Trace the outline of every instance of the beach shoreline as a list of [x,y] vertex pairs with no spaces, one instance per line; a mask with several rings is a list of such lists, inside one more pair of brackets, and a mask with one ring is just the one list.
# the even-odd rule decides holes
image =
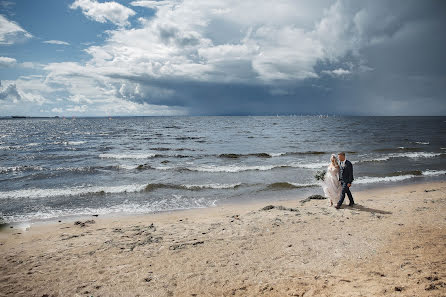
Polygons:
[[328,206],[328,200],[311,200],[302,202],[301,198],[265,201],[247,201],[243,203],[224,204],[208,208],[198,208],[137,215],[117,214],[95,217],[91,216],[41,224],[33,224],[24,229],[4,228],[0,233],[0,250],[4,256],[1,262],[4,272],[0,280],[0,296],[149,296],[215,296],[225,295],[248,296],[399,296],[444,296],[446,289],[446,187],[446,181],[438,181],[352,191],[358,206],[352,208],[345,205],[340,211]]
[[[284,191],[280,193],[281,196],[275,197],[270,194],[276,194],[272,191],[266,195],[250,197],[242,199],[233,198],[229,200],[215,200],[212,206],[170,209],[148,212],[120,212],[102,213],[82,214],[64,215],[40,219],[33,219],[24,221],[6,222],[0,226],[0,234],[9,228],[16,228],[24,230],[33,226],[58,224],[62,222],[67,223],[82,220],[94,219],[99,217],[103,219],[110,218],[110,219],[123,217],[124,218],[139,216],[161,215],[170,213],[194,210],[202,210],[221,207],[240,207],[265,203],[272,203],[280,201],[298,201],[303,200],[312,195],[324,195],[322,189],[322,185],[315,182],[314,187],[302,188],[299,194],[288,194],[284,195]],[[446,182],[446,179],[439,175],[438,177],[426,179],[415,179],[384,183],[377,183],[353,185],[352,191],[358,192],[371,191],[376,189],[400,187],[411,185],[418,185],[442,182]],[[345,201],[349,202],[347,196]]]

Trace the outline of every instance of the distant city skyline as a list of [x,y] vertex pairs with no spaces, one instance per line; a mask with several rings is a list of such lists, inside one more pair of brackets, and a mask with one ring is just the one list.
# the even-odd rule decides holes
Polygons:
[[0,116],[84,117],[88,116],[247,115],[333,114],[339,115],[446,115],[446,33],[446,3],[442,1],[291,1],[233,1],[174,0],[154,1],[145,0],[133,1],[51,0],[43,1],[0,1]]

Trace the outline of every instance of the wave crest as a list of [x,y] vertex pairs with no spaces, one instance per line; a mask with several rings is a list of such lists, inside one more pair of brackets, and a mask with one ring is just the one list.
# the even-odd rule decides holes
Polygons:
[[418,176],[438,176],[446,174],[446,170],[430,170],[422,171],[414,170],[416,171],[396,172],[392,173],[390,176],[378,177],[372,177],[366,176],[355,179],[354,184],[365,184],[385,182],[394,182],[414,178]]
[[156,157],[157,155],[153,153],[145,153],[143,154],[100,154],[99,156],[100,158],[115,159],[144,159]]
[[298,189],[300,188],[315,187],[319,185],[315,184],[301,184],[289,182],[275,182],[277,183],[272,183],[266,186],[265,190],[283,190]]
[[35,188],[0,192],[0,199],[6,199],[29,198],[33,199],[50,197],[71,196],[97,195],[114,194],[126,193],[149,192],[159,189],[167,189],[188,190],[195,191],[193,190],[216,189],[236,189],[242,185],[241,183],[231,184],[189,184],[181,185],[157,183],[150,184],[135,184],[116,186],[94,186],[82,187],[45,189],[39,188]]

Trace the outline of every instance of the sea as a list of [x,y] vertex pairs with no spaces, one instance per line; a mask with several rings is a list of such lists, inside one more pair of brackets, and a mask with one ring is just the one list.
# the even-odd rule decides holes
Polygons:
[[5,118],[0,120],[0,216],[4,223],[37,222],[80,216],[118,214],[137,214],[184,209],[214,207],[222,204],[261,200],[300,199],[312,194],[323,194],[322,187],[314,175],[326,169],[331,155],[343,151],[354,166],[354,180],[351,193],[363,189],[446,179],[446,117],[355,117],[333,116],[233,116],[199,117],[176,117],[27,118]]

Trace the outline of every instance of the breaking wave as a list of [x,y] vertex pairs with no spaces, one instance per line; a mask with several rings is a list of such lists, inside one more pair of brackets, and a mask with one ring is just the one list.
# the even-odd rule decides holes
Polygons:
[[189,190],[193,190],[214,189],[235,189],[242,185],[240,184],[242,183],[230,184],[217,184],[219,183],[211,184],[191,184],[179,185],[171,184],[156,183],[152,184],[148,184],[144,189],[146,191],[153,191],[159,189],[168,189]]
[[196,190],[211,189],[235,189],[241,186],[241,183],[231,184],[189,184],[181,185],[157,183],[150,183],[148,184],[135,184],[116,186],[95,186],[79,187],[46,189],[36,188],[0,192],[0,199],[32,198],[31,199],[52,197],[69,196],[97,195],[114,194],[127,193],[148,192],[160,189]]
[[387,161],[393,158],[409,158],[413,159],[426,158],[431,158],[440,156],[444,154],[444,153],[423,152],[406,152],[404,153],[396,153],[385,155],[386,156],[377,157],[370,159],[359,160],[358,162],[360,163],[369,162],[376,162]]
[[305,151],[303,152],[278,152],[268,153],[264,152],[256,153],[241,154],[237,153],[227,153],[219,154],[218,157],[223,158],[236,159],[244,157],[250,157],[269,158],[282,156],[301,155],[319,155],[328,154],[327,152],[319,151]]
[[215,206],[217,201],[214,199],[208,199],[203,197],[193,198],[189,198],[178,195],[173,195],[170,197],[142,204],[126,202],[122,204],[98,208],[84,207],[86,208],[58,209],[44,208],[38,211],[30,213],[2,216],[5,223],[13,223],[27,222],[35,220],[48,220],[58,218],[60,219],[64,217],[77,216],[104,215],[118,213],[135,214],[154,213],[152,212],[179,210],[184,209],[203,208]]
[[372,177],[366,176],[355,179],[354,184],[367,184],[374,183],[389,182],[393,182],[405,180],[413,178],[419,176],[437,176],[444,175],[446,174],[446,170],[428,170],[424,171],[418,171],[400,172],[396,172],[391,175],[392,176],[376,177]]
[[153,153],[146,153],[144,154],[100,154],[99,156],[100,158],[117,159],[144,159],[156,157],[157,155]]
[[110,194],[132,192],[138,192],[144,190],[146,185],[131,184],[133,185],[111,186],[107,187],[101,186],[78,187],[64,188],[49,188],[45,189],[39,188],[33,188],[29,189],[8,191],[0,192],[0,199],[31,198],[31,199],[40,198],[50,197],[65,196],[78,196],[92,194]]
[[301,184],[289,182],[275,182],[277,183],[272,183],[266,186],[265,190],[286,190],[297,189],[301,188],[314,187],[318,186],[318,184]]

